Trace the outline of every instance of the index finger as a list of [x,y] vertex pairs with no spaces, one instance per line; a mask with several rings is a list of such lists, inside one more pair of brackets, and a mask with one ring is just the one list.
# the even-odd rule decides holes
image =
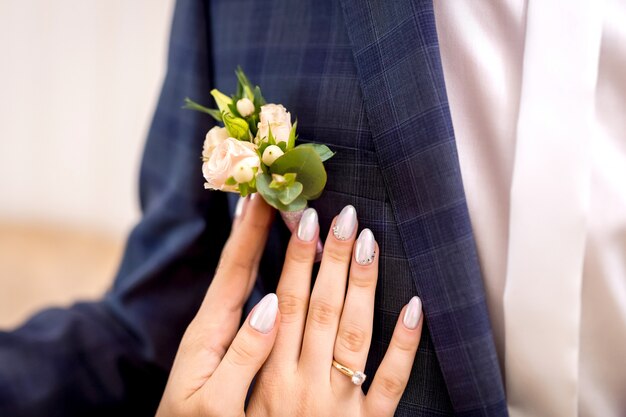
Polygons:
[[195,392],[214,372],[234,338],[239,327],[243,304],[247,298],[256,276],[259,263],[273,216],[273,210],[260,198],[244,200],[242,209],[223,251],[217,271],[198,312],[188,327],[181,342],[174,366],[176,372],[172,371],[173,384],[181,386],[191,385],[191,392]]
[[240,201],[238,209],[239,216],[235,220],[231,234],[223,249],[215,275],[200,309],[199,313],[207,309],[211,311],[224,310],[228,312],[235,312],[240,310],[248,297],[257,275],[259,262],[262,255],[273,218],[274,210],[261,198],[254,194]]

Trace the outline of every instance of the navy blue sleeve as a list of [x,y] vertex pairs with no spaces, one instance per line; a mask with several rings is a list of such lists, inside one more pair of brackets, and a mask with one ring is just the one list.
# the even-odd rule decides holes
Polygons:
[[76,304],[69,308],[43,310],[16,330],[0,333],[0,416],[46,416],[153,415],[159,400],[182,333],[197,309],[212,277],[223,245],[231,228],[226,194],[204,191],[200,157],[204,135],[211,126],[210,117],[180,108],[185,96],[189,96],[198,102],[211,103],[212,73],[208,4],[198,0],[182,0],[177,3],[172,27],[167,74],[146,145],[140,175],[140,195],[143,218],[131,233],[118,274],[112,287],[101,301]]

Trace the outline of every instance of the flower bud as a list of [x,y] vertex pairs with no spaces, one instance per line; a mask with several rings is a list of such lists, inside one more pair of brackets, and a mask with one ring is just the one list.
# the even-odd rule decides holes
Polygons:
[[242,117],[247,117],[253,114],[255,110],[254,104],[253,103],[250,99],[246,98],[241,98],[243,99],[238,100],[236,104],[237,111],[239,112]]
[[210,92],[214,98],[219,109],[221,113],[222,112],[230,113],[230,109],[227,107],[232,103],[232,99],[219,91],[220,90],[214,89]]
[[276,145],[269,145],[271,146],[267,146],[263,153],[262,158],[263,163],[268,166],[272,165],[276,159],[283,155],[284,153],[281,148]]
[[253,179],[254,175],[254,171],[252,166],[245,160],[243,160],[235,165],[233,169],[233,177],[237,183],[247,183]]
[[242,140],[249,141],[251,136],[249,129],[248,123],[243,119],[235,116],[229,113],[223,113],[223,122],[230,136]]

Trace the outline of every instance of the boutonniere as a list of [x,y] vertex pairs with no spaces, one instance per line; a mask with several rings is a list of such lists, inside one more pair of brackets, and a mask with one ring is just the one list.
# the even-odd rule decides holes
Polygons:
[[204,188],[237,193],[243,197],[255,193],[260,194],[267,203],[280,211],[288,227],[293,230],[309,201],[318,198],[323,192],[327,179],[324,162],[335,154],[325,145],[310,143],[297,145],[297,121],[292,124],[291,115],[283,105],[266,103],[259,86],[253,85],[240,67],[235,71],[237,79],[237,92],[229,96],[214,88],[211,92],[218,109],[208,108],[189,99],[185,98],[185,108],[207,113],[220,124],[207,132],[202,152],[202,172],[206,181]]

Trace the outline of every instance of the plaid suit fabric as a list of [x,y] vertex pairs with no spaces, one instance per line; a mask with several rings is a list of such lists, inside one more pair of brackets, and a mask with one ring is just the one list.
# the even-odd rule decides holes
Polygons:
[[455,412],[459,415],[503,415],[507,413],[503,387],[485,301],[485,296],[462,183],[440,59],[432,1],[396,1],[388,2],[343,0],[344,8],[373,137],[382,172],[385,179],[404,247],[404,253],[410,264],[417,291],[421,295],[431,334]]
[[[409,382],[396,416],[507,415],[462,186],[440,64],[432,8],[430,2],[325,1],[179,0],[173,23],[167,75],[146,146],[141,173],[142,220],[132,233],[115,284],[102,302],[78,304],[70,309],[43,312],[15,332],[0,334],[0,415],[107,415],[113,412],[153,415],[181,334],[200,304],[228,233],[233,199],[203,190],[198,158],[205,132],[213,125],[207,116],[179,109],[185,96],[210,104],[210,88],[231,91],[235,84],[233,69],[240,64],[255,84],[260,84],[268,101],[283,103],[298,119],[301,140],[326,143],[338,154],[326,163],[330,182],[321,198],[311,203],[319,212],[322,230],[327,230],[333,217],[348,203],[357,208],[360,226],[372,229],[381,249],[372,346],[366,372],[373,375],[385,352],[401,307],[416,293],[423,299],[427,322]],[[286,229],[277,223],[265,252],[253,300],[275,288],[287,239]]]
[[177,4],[173,22],[167,74],[146,145],[140,175],[140,193],[143,218],[129,237],[123,260],[113,287],[102,301],[78,304],[69,308],[43,311],[14,331],[0,333],[0,416],[107,416],[116,415],[153,416],[161,396],[168,373],[184,329],[199,307],[230,229],[230,222],[226,194],[204,192],[199,167],[199,152],[208,127],[207,118],[198,113],[180,110],[185,95],[195,93],[199,101],[210,102],[211,80],[206,6],[200,1],[185,1]]

